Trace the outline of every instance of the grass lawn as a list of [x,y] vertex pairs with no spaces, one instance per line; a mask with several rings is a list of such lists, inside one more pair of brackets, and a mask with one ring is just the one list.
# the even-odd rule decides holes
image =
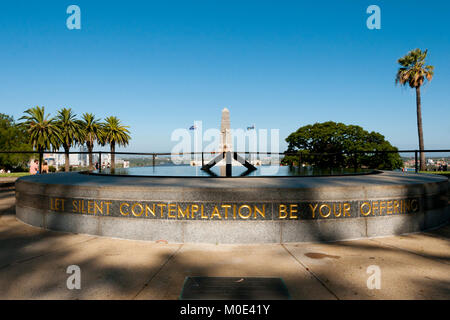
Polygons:
[[419,171],[419,173],[435,174],[440,174],[449,175],[450,173],[450,171]]
[[10,173],[2,173],[1,172],[0,177],[20,177],[29,175],[29,173],[27,172],[14,172]]
[[450,178],[450,171],[419,171],[419,173],[434,174],[442,175],[447,177]]

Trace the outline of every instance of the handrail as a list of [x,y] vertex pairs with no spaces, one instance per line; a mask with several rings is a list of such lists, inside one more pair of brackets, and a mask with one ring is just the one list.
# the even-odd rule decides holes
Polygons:
[[[273,155],[298,155],[304,153],[308,155],[331,155],[344,154],[367,153],[371,154],[376,153],[410,153],[421,152],[425,153],[446,152],[450,152],[450,149],[440,149],[420,150],[414,149],[416,150],[356,150],[339,152],[329,153],[325,152],[321,153],[313,153],[306,150],[300,150],[296,152],[256,152],[242,151],[243,152],[236,151],[240,154]],[[11,154],[15,153],[34,154],[44,153],[63,154],[82,154],[99,153],[116,154],[139,155],[184,155],[207,154],[216,154],[221,153],[217,151],[211,152],[186,152],[176,153],[166,152],[162,153],[158,152],[112,152],[104,150],[100,151],[71,151],[67,152],[61,151],[23,151],[19,150],[17,151],[0,151],[0,154]]]
[[[414,158],[415,172],[419,172],[419,153],[435,153],[439,152],[442,153],[450,152],[450,149],[441,149],[419,150],[416,149],[412,150],[357,150],[329,153],[325,152],[321,153],[314,152],[310,152],[306,150],[299,150],[296,152],[254,152],[250,151],[238,152],[235,153],[250,155],[271,155],[294,156],[298,156],[301,162],[301,156],[328,156],[345,155],[370,154],[404,153],[414,153]],[[219,154],[220,152],[213,151],[211,152],[182,152],[176,153],[166,152],[162,153],[154,152],[125,152],[95,151],[90,152],[88,151],[71,151],[67,152],[61,151],[23,151],[19,150],[17,151],[0,151],[0,154],[38,154],[43,155],[44,153],[61,154],[98,154],[100,162],[101,163],[102,154],[127,155],[136,155],[153,156],[153,166],[155,166],[155,157],[161,156],[202,155],[202,166],[204,163],[204,154]],[[101,172],[101,165],[99,169]]]

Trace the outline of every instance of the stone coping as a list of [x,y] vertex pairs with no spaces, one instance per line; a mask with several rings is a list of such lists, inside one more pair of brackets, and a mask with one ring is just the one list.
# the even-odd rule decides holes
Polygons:
[[229,178],[139,177],[92,175],[77,173],[61,173],[22,177],[16,181],[16,209],[18,218],[27,223],[48,229],[140,240],[154,240],[163,239],[174,242],[241,243],[268,243],[314,241],[330,241],[408,233],[436,227],[448,221],[450,213],[448,205],[448,178],[424,174],[409,174],[393,172],[382,172],[377,174],[345,176],[313,177],[249,177]]

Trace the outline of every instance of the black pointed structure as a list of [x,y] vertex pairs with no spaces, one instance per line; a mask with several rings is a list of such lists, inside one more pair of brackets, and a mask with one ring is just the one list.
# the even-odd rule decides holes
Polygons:
[[247,168],[246,175],[253,171],[257,169],[257,168],[240,156],[239,156],[237,152],[232,152],[228,151],[226,152],[222,152],[208,163],[205,165],[203,165],[201,169],[205,171],[210,172],[210,169],[213,167],[222,160],[225,159],[226,165],[226,177],[231,177],[232,175],[232,163],[233,159],[235,160]]
[[[207,172],[211,175],[218,176],[209,170],[218,163],[224,159],[226,164],[226,177],[232,177],[232,165],[233,159],[235,160],[247,168],[247,171],[240,176],[247,175],[253,171],[257,168],[236,153],[238,152],[232,152],[232,144],[230,132],[230,120],[229,111],[226,107],[222,110],[221,127],[221,143],[219,147],[220,153],[207,164],[203,165],[201,169]],[[202,155],[203,158],[203,152]]]

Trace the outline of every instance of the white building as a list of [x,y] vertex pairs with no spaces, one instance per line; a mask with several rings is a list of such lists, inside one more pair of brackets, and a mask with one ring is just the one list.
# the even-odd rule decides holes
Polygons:
[[[49,166],[55,166],[56,168],[65,167],[65,153],[44,153],[44,161],[46,161]],[[87,167],[89,164],[89,153],[69,153],[69,160],[70,166],[77,167]],[[81,146],[79,150],[81,152],[87,152],[88,150],[86,146]],[[94,153],[93,156],[93,163],[95,164],[96,161],[98,161],[98,154]],[[102,160],[107,155],[102,155]],[[107,156],[105,160],[109,161],[110,161]]]

